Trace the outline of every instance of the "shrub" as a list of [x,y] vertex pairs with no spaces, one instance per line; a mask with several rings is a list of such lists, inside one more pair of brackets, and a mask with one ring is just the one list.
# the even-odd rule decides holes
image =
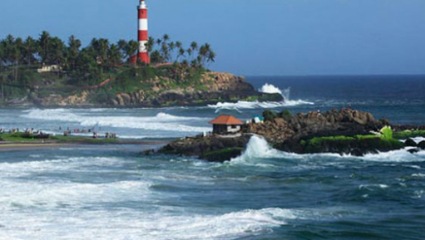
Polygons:
[[265,110],[262,115],[263,115],[265,121],[273,121],[277,116],[278,118],[278,114],[276,112],[269,110]]
[[290,111],[288,110],[283,110],[283,111],[279,113],[279,117],[284,118],[282,119],[288,120],[292,118],[292,115]]
[[385,140],[392,140],[393,138],[393,132],[390,126],[384,126],[380,131],[382,135],[381,136],[382,139]]

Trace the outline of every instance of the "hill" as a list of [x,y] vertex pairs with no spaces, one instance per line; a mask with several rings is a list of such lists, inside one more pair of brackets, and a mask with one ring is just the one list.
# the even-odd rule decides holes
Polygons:
[[49,32],[43,32],[38,39],[28,38],[24,40],[10,35],[0,41],[0,106],[27,106],[32,105],[46,107],[152,107],[179,105],[201,105],[223,101],[252,100],[268,100],[279,101],[283,98],[278,95],[259,94],[253,87],[241,78],[228,73],[211,72],[206,66],[215,60],[215,54],[208,43],[201,45],[193,42],[186,49],[180,41],[171,41],[168,34],[159,39],[150,38],[146,46],[151,56],[151,64],[147,65],[136,61],[134,57],[137,52],[138,42],[121,40],[116,43],[111,43],[106,39],[93,39],[87,47],[81,49],[81,41],[71,35],[66,45],[60,38],[50,36]]

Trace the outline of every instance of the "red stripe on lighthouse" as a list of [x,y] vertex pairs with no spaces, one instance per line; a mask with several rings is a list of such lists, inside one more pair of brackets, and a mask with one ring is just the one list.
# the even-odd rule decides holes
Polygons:
[[139,19],[146,19],[148,18],[148,14],[147,9],[139,9],[138,15]]
[[143,30],[139,30],[138,33],[138,37],[139,41],[147,41],[148,39],[148,31]]

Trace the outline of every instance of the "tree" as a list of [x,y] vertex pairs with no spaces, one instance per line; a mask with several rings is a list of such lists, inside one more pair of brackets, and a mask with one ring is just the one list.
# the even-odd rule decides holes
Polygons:
[[51,38],[49,33],[47,31],[43,31],[40,36],[39,41],[38,39],[39,52],[41,59],[42,63],[46,63],[48,59],[49,49],[50,38]]
[[155,50],[150,54],[151,62],[152,63],[160,63],[164,62],[164,58],[163,60],[161,53],[157,50]]
[[66,49],[65,44],[61,39],[57,37],[50,38],[48,48],[46,63],[49,64],[53,64],[60,65],[64,64],[66,60],[65,55]]
[[98,64],[102,65],[106,62],[108,55],[109,45],[109,41],[106,39],[99,39],[93,38],[89,46],[93,52],[94,55],[93,55],[98,63]]
[[170,57],[168,56],[170,55],[169,51],[169,47],[167,43],[163,41],[162,44],[161,48],[161,52],[162,58],[163,60],[168,62]]
[[32,65],[36,60],[35,56],[37,52],[37,41],[35,40],[31,37],[27,37],[23,45],[23,52],[22,50],[23,58],[23,63],[28,65]]
[[171,59],[174,54],[173,55],[175,47],[175,43],[174,42],[170,42],[169,44],[168,42],[168,50],[170,59],[168,59],[172,61],[174,59]]
[[78,58],[80,50],[81,45],[81,41],[78,39],[73,35],[72,34],[69,38],[68,42],[68,46],[67,53],[68,61],[71,70],[75,70],[76,66],[76,62]]
[[146,47],[149,53],[151,53],[153,50],[153,48],[155,44],[155,39],[151,37],[149,37],[147,44],[146,42]]
[[170,40],[170,38],[168,34],[164,34],[162,40],[164,42],[166,42]]
[[126,53],[129,58],[137,54],[138,49],[139,47],[139,43],[136,41],[130,40],[127,45],[126,48]]
[[195,42],[193,41],[190,46],[192,50],[193,51],[194,51],[198,50],[198,46],[197,42]]
[[184,56],[186,52],[181,46],[179,49],[177,60],[178,61],[180,57],[184,57]]
[[112,44],[109,49],[108,54],[108,61],[110,66],[116,66],[120,64],[122,60],[122,56],[117,45],[116,44]]

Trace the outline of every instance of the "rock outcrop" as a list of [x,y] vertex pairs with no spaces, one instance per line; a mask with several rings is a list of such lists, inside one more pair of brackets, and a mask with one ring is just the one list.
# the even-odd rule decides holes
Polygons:
[[[298,153],[313,153],[328,152],[344,154],[361,155],[371,152],[372,153],[379,151],[388,151],[406,146],[399,141],[394,139],[386,140],[370,135],[370,131],[378,131],[389,122],[385,120],[376,120],[371,113],[348,109],[342,109],[340,110],[334,110],[322,113],[318,112],[300,113],[294,116],[279,116],[269,119],[263,123],[251,123],[244,126],[242,132],[241,136],[228,138],[218,136],[198,137],[181,139],[171,143],[164,147],[160,152],[183,155],[196,156],[208,160],[221,161],[230,160],[230,158],[238,155],[246,145],[252,135],[259,135],[265,138],[271,145],[280,150]],[[309,141],[314,138],[320,138],[315,141]],[[373,137],[356,137],[359,136],[364,136],[368,135]],[[330,135],[330,139],[325,137]]]
[[348,109],[342,109],[340,110],[334,110],[322,113],[317,111],[316,112],[300,113],[292,117],[283,118],[281,117],[277,117],[270,121],[267,121],[261,124],[252,123],[247,125],[246,133],[258,134],[264,137],[270,142],[274,144],[279,144],[288,141],[298,140],[302,138],[307,138],[311,136],[347,135],[366,134],[371,131],[375,131],[383,127],[384,125],[382,121],[377,121],[371,113]]
[[240,155],[248,142],[250,138],[250,135],[245,134],[238,137],[223,137],[214,135],[205,137],[203,136],[189,137],[175,141],[170,143],[164,147],[158,152],[162,153],[182,155],[199,157],[207,160],[214,161],[224,161]]

